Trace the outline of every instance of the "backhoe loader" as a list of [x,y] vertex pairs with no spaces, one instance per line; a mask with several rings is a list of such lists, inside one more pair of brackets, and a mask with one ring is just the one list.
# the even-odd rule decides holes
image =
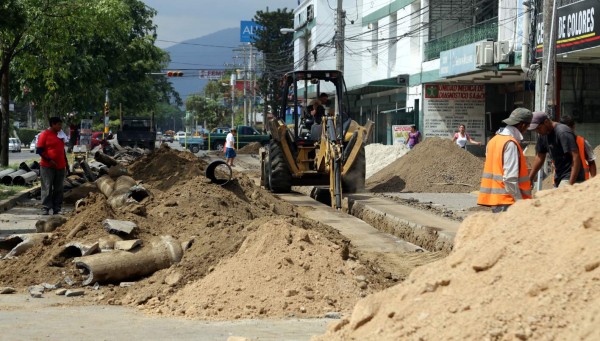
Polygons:
[[[365,157],[365,144],[372,130],[373,122],[369,121],[364,127],[349,118],[345,111],[350,105],[344,105],[345,85],[342,72],[334,70],[321,71],[296,71],[285,74],[283,82],[282,106],[267,123],[267,129],[270,135],[269,145],[260,150],[261,172],[261,185],[275,193],[286,193],[291,191],[292,186],[328,186],[332,207],[340,209],[342,205],[342,192],[355,193],[363,190],[365,185],[366,162]],[[321,103],[324,114],[318,121],[310,113],[311,109],[306,98],[308,83],[318,93],[322,88],[334,88],[335,94],[332,103]],[[304,91],[303,104],[299,99],[299,91]],[[304,82],[304,90],[297,86]]]

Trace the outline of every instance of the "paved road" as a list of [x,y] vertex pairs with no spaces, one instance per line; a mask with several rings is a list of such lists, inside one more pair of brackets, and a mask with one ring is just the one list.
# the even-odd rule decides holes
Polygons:
[[30,153],[29,148],[27,148],[23,147],[21,152],[17,153],[9,153],[9,164],[20,163],[25,161],[34,160],[38,160],[39,156],[34,153]]

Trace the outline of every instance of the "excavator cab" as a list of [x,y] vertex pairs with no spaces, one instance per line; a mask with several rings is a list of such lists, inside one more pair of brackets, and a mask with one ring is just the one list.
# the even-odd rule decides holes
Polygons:
[[[280,109],[267,124],[271,139],[269,145],[260,151],[261,169],[261,185],[275,193],[285,193],[291,191],[292,186],[328,186],[333,207],[341,209],[342,193],[354,193],[364,189],[365,179],[365,144],[371,132],[373,123],[369,122],[364,127],[349,118],[344,108],[345,90],[345,85],[342,72],[335,70],[296,71],[285,74],[283,80],[282,104]],[[329,94],[331,99],[326,103],[306,100],[310,92],[316,98],[322,89],[330,89],[334,92]],[[304,88],[298,88],[303,82]]]

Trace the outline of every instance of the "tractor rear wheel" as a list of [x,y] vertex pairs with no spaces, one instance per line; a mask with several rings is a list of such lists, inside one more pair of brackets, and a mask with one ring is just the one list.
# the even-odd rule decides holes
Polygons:
[[346,173],[346,174],[342,179],[342,188],[344,193],[355,193],[364,191],[365,187],[366,165],[366,160],[365,147],[363,143],[359,148],[360,148],[353,165]]
[[291,183],[292,177],[288,166],[285,159],[281,145],[277,141],[272,140],[269,145],[269,154],[268,163],[264,166],[268,167],[267,171],[268,175],[268,184],[271,191],[275,193],[289,193],[291,190]]

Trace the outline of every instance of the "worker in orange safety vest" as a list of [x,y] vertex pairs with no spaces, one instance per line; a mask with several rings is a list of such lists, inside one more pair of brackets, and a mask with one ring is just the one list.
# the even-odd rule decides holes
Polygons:
[[561,117],[560,122],[568,126],[572,130],[576,137],[576,141],[578,148],[581,161],[584,172],[585,180],[587,180],[591,177],[595,177],[596,173],[595,155],[591,146],[587,140],[579,135],[575,134],[575,121],[570,115],[566,115]]
[[520,143],[523,139],[523,134],[530,125],[533,115],[531,111],[525,108],[517,108],[503,121],[507,126],[499,130],[497,134],[487,143],[486,158],[482,175],[480,191],[478,197],[478,204],[492,207],[492,212],[497,213],[505,211],[518,200],[531,198],[531,184],[525,157]]

